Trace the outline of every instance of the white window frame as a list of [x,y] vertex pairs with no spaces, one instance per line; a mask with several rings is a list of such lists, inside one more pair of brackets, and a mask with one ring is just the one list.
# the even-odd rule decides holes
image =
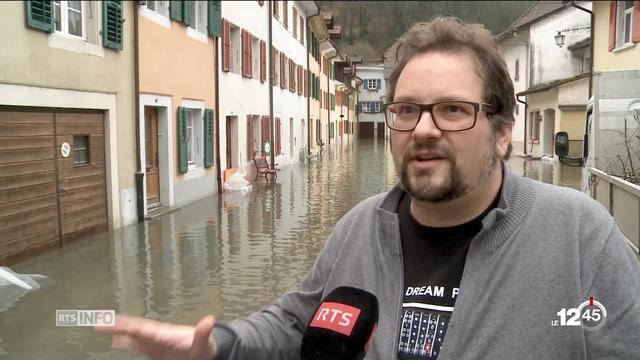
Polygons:
[[[150,11],[155,13],[163,17],[168,18],[169,16],[169,1],[167,0],[149,0],[145,3],[144,7]],[[158,11],[158,4],[164,4],[164,7],[163,7],[166,11],[166,13],[165,13]],[[154,4],[155,9],[151,9],[149,6],[150,4]]]
[[[188,166],[187,179],[205,174],[204,173],[204,102],[197,100],[183,100],[182,106],[186,109],[186,119],[187,127],[189,127],[189,122],[191,119],[193,137],[187,140],[187,147],[192,149],[192,158],[190,162],[188,159]],[[191,145],[189,142],[191,139]]]
[[[616,48],[620,48],[632,45],[633,13],[633,2],[631,8],[625,9],[627,1],[617,1],[616,22],[616,36],[615,40]],[[625,31],[626,27],[626,21],[628,15],[629,21],[629,30],[628,35]],[[628,36],[629,40],[625,42],[625,36],[629,35]]]
[[[541,115],[539,110],[535,110],[537,111],[532,111],[528,114],[530,114],[529,121],[529,131],[528,136],[530,141],[539,141],[540,135],[540,119]],[[534,132],[536,136],[534,138]]]
[[[197,0],[199,1],[193,1],[192,23],[189,27],[203,34],[207,33],[207,1]],[[201,9],[202,13],[197,10]]]
[[368,113],[372,112],[369,110],[371,110],[369,104],[371,103],[368,101],[363,101],[362,104],[362,112],[364,113]]
[[375,104],[375,111],[376,113],[380,113],[381,111],[381,103],[380,101],[376,101]]
[[[54,9],[53,13],[54,19],[54,32],[57,34],[75,39],[86,40],[86,6],[85,1],[80,1],[81,7],[80,13],[81,21],[81,36],[69,33],[68,18],[69,20],[68,14],[69,12],[68,1],[64,0],[59,0],[60,13],[61,17],[60,22],[61,29],[59,30],[55,28],[55,13],[56,1],[53,2]],[[72,9],[73,12],[78,10]]]
[[160,13],[155,10],[151,10],[148,6],[149,2],[144,5],[139,5],[139,13],[146,18],[151,20],[161,25],[166,28],[171,28],[171,21],[169,17],[169,11],[170,13],[169,5],[169,1],[159,0],[155,0],[156,3],[161,2],[166,3],[167,15]]
[[252,69],[252,78],[255,79],[260,80],[260,68],[261,64],[260,51],[260,39],[251,35],[251,43],[252,65],[251,63]]
[[370,91],[377,91],[377,79],[367,79],[367,89]]

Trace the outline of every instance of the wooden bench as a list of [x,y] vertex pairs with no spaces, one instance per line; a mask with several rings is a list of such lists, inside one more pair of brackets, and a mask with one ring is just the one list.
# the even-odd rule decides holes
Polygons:
[[263,175],[266,181],[268,181],[268,175],[271,175],[272,178],[277,178],[277,172],[281,170],[277,168],[269,168],[268,164],[265,157],[254,157],[253,161],[256,168],[256,181],[260,175]]

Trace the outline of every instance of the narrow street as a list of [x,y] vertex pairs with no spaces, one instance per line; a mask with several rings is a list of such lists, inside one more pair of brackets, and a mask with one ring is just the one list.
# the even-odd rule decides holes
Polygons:
[[[6,309],[0,309],[0,353],[16,359],[120,359],[137,357],[109,350],[109,341],[96,335],[88,328],[56,328],[52,320],[57,309],[114,309],[119,312],[180,323],[194,323],[205,314],[213,313],[222,321],[245,315],[270,303],[282,293],[296,286],[312,265],[337,220],[362,199],[390,188],[397,181],[390,153],[383,141],[362,140],[358,143],[345,144],[341,149],[331,148],[309,162],[301,162],[283,169],[273,183],[260,178],[249,193],[234,192],[208,198],[183,207],[175,212],[137,226],[128,226],[118,231],[92,235],[69,245],[13,266],[17,273],[40,274],[48,277],[41,289],[25,294]],[[549,181],[555,180],[566,186],[579,186],[580,168],[515,158],[508,162],[512,171]]]

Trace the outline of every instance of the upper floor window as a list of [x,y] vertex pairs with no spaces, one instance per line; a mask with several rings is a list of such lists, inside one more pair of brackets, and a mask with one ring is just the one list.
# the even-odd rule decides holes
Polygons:
[[514,76],[514,80],[515,82],[519,81],[519,74],[520,66],[519,59],[516,59],[515,62]]
[[159,0],[149,0],[147,1],[146,2],[146,7],[151,10],[163,16],[168,17],[169,15],[169,1]]
[[367,90],[372,91],[376,91],[380,89],[380,79],[367,79],[364,85]]
[[192,24],[189,26],[201,33],[206,34],[207,32],[207,1],[194,1],[194,5],[190,7],[191,11]]
[[618,1],[617,4],[616,29],[616,47],[620,47],[626,44],[631,43],[631,36],[633,12],[633,5],[634,1]]
[[55,31],[63,34],[81,38],[85,38],[85,28],[86,28],[84,19],[85,7],[85,1],[54,1],[54,17]]

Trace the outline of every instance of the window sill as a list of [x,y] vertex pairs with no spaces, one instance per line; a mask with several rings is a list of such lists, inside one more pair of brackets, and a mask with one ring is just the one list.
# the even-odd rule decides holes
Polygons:
[[141,5],[139,5],[139,11],[141,15],[142,15],[148,19],[161,25],[166,28],[171,28],[171,21],[168,17],[151,10],[145,6]]
[[104,57],[104,50],[101,46],[94,44],[82,39],[68,37],[61,34],[55,33],[49,34],[48,43],[49,47],[73,52],[83,54],[91,55],[100,57]]
[[188,26],[187,31],[187,36],[200,41],[206,44],[208,44],[208,37],[207,35],[196,30]]
[[621,46],[618,47],[613,49],[612,52],[616,53],[621,52],[630,48],[634,47],[636,45],[632,42],[621,45]]
[[206,173],[204,168],[193,165],[189,165],[187,173],[183,174],[184,180],[190,180],[204,176]]

